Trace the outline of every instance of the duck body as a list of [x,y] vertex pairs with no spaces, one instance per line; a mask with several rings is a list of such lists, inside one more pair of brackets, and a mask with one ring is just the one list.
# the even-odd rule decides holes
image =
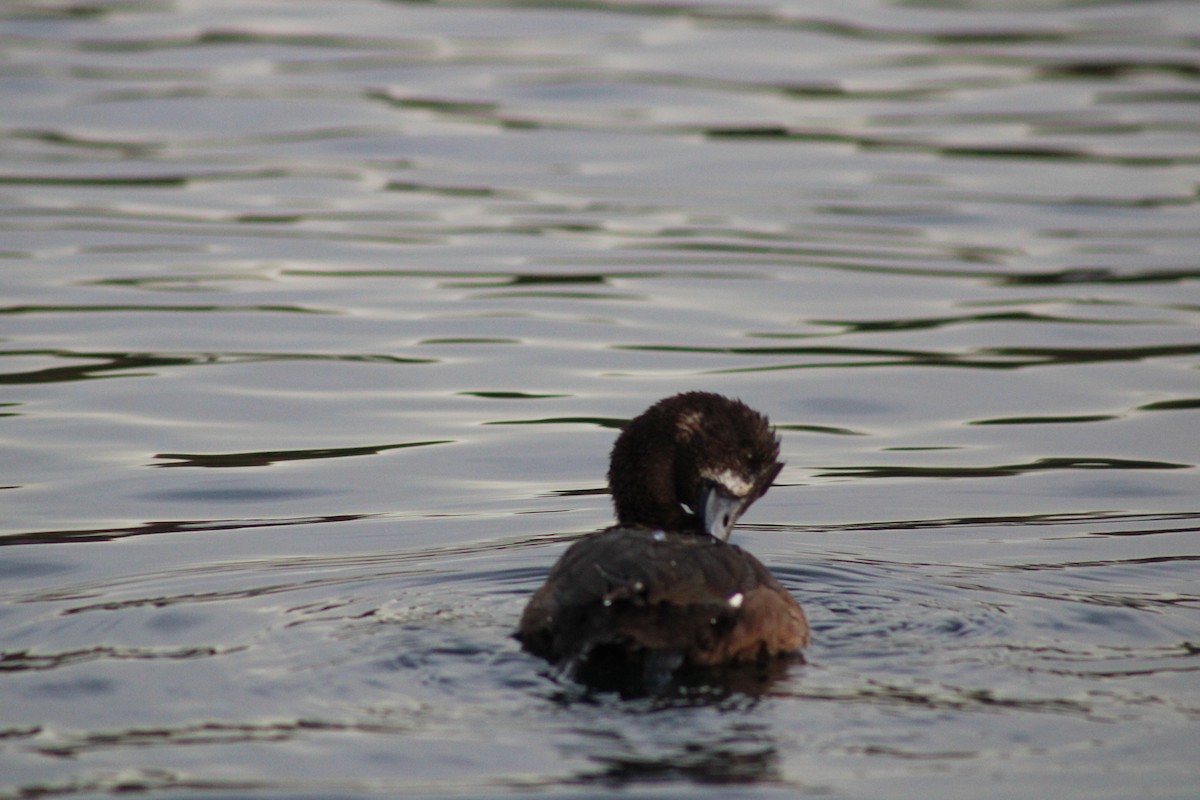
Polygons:
[[752,664],[799,651],[809,643],[809,628],[802,608],[756,557],[725,540],[740,514],[767,489],[783,465],[778,460],[778,442],[764,417],[737,401],[709,393],[693,392],[664,399],[629,424],[614,445],[609,479],[619,524],[585,537],[568,548],[524,610],[516,634],[525,649],[552,662],[581,681],[603,687],[660,686],[682,671]]
[[748,664],[801,649],[808,643],[808,627],[802,609],[759,560],[739,547],[712,537],[619,525],[588,536],[572,545],[552,570],[545,585],[532,597],[521,619],[518,636],[529,651],[563,667],[590,684],[625,684],[631,679],[656,684],[678,668]]

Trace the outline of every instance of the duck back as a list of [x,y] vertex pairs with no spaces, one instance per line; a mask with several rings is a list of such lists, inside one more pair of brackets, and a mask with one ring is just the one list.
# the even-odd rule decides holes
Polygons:
[[557,664],[590,683],[603,682],[605,672],[613,679],[639,675],[653,684],[660,673],[680,668],[752,663],[803,648],[809,641],[808,625],[803,610],[757,558],[740,548],[709,536],[621,526],[593,534],[573,544],[555,566],[543,587],[533,596],[520,621],[517,635],[528,650]]

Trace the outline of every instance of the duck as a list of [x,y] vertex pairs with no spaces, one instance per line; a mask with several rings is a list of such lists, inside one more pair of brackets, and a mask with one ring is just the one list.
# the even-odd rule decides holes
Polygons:
[[804,609],[759,559],[728,540],[740,516],[769,489],[781,470],[780,442],[767,417],[738,400],[709,392],[689,391],[659,400],[625,426],[612,447],[607,478],[617,524],[582,537],[566,550],[524,608],[515,635],[522,647],[585,685],[622,690],[659,692],[683,675],[733,667],[763,664],[799,654],[811,641]]

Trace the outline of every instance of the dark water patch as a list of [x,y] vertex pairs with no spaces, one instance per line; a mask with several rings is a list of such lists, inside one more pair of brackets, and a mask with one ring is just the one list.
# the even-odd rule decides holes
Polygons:
[[[494,281],[489,281],[480,279],[467,283],[446,283],[446,287],[459,288],[480,288],[518,286],[565,285],[587,284],[608,285],[612,276],[596,274],[547,273],[542,274],[518,274],[506,275]],[[627,278],[634,277],[629,275],[624,275],[619,277]]]
[[1164,269],[1160,268],[1134,270],[1126,269],[1122,270],[1096,267],[1072,267],[1064,269],[1040,273],[1030,273],[1007,275],[995,279],[998,285],[1023,286],[1092,284],[1170,283],[1189,281],[1200,279],[1200,270],[1189,268]]
[[1200,409],[1200,398],[1181,398],[1172,400],[1158,401],[1139,406],[1136,410],[1145,411],[1160,411],[1191,410]]
[[44,175],[0,174],[0,185],[12,185],[59,186],[81,188],[151,188],[176,189],[190,185],[218,181],[252,181],[277,179],[295,176],[294,172],[282,169],[257,169],[259,170],[198,172],[193,174],[123,175]]
[[[929,318],[907,319],[843,320],[805,320],[805,324],[837,328],[840,333],[851,334],[933,330],[956,325],[988,323],[1013,323],[1021,325],[1044,323],[1119,325],[1136,323],[1128,320],[1093,319],[1019,311],[956,315]],[[789,334],[757,334],[765,338],[787,338]]]
[[1176,103],[1191,104],[1200,102],[1200,91],[1195,91],[1182,86],[1180,87],[1148,88],[1144,89],[1136,88],[1122,88],[1117,90],[1103,91],[1097,93],[1097,100],[1106,103]]
[[233,218],[234,222],[238,223],[256,225],[262,224],[271,225],[294,225],[310,219],[308,215],[296,214],[269,214],[257,213],[255,214],[240,214]]
[[1097,414],[1099,415],[1036,416],[997,418],[971,421],[966,424],[983,426],[992,425],[1047,425],[1083,423],[1109,421],[1121,418],[1116,415]]
[[376,455],[386,451],[453,443],[453,440],[429,440],[381,445],[337,448],[321,448],[286,451],[269,451],[234,453],[200,454],[182,454],[166,453],[154,455],[156,459],[172,460],[177,463],[160,464],[154,465],[160,467],[197,467],[214,468],[261,467],[283,462]]
[[[1152,300],[1145,302],[1131,298],[1090,296],[1057,296],[1053,294],[1043,297],[1025,297],[1018,300],[1011,299],[977,300],[964,302],[962,305],[970,307],[994,307],[1050,305],[1058,305],[1095,308],[1101,311],[1123,309],[1182,312],[1187,315],[1200,310],[1200,306],[1171,302]],[[1072,320],[1081,320],[1087,323],[1095,322],[1104,323],[1112,318],[1099,314],[1085,316],[1071,316],[1065,319]],[[1134,324],[1144,323],[1148,320],[1143,319],[1125,320]]]
[[[1180,208],[1189,208],[1196,205],[1196,198],[1190,193],[1173,194],[1155,194],[1131,197],[1117,196],[1096,196],[1076,195],[1061,197],[1041,198],[1017,195],[1007,201],[1050,208],[1077,210],[1083,212],[1089,209],[1095,209],[1099,211],[1111,211],[1121,209],[1144,210]],[[1148,282],[1170,281],[1182,272],[1182,279],[1189,279],[1191,270],[1187,268],[1168,269],[1153,269],[1144,271]],[[995,197],[996,202],[1003,202],[1007,198]],[[1110,281],[1114,282],[1134,282],[1132,281]]]
[[[756,81],[739,81],[710,76],[652,72],[644,70],[622,70],[615,78],[625,82],[655,86],[689,88],[724,93],[776,94],[789,99],[840,100],[914,100],[932,99],[945,94],[951,89],[938,86],[852,86],[830,81],[778,80]],[[718,130],[728,131],[730,138],[737,138],[738,131],[760,132],[768,138],[775,132],[786,132],[784,127],[771,125],[722,128]],[[587,83],[602,79],[591,73],[580,72],[560,75],[560,81],[573,83]]]
[[894,478],[971,478],[1008,477],[1046,471],[1069,470],[1169,470],[1194,468],[1195,465],[1136,459],[1054,457],[1038,459],[1029,463],[974,467],[857,466],[826,467],[823,472],[818,473],[818,477]]
[[1019,366],[1035,366],[1111,362],[1138,362],[1153,359],[1195,355],[1200,353],[1200,345],[1188,343],[1121,348],[1072,348],[1034,347],[1009,347],[985,348],[982,352],[1008,358],[1031,358],[1030,362]]
[[1200,63],[1193,59],[1138,59],[1130,60],[1108,59],[1089,59],[1085,60],[1059,61],[1038,66],[1041,77],[1048,79],[1077,78],[1088,80],[1101,79],[1110,80],[1151,73],[1163,73],[1191,79],[1200,76]]
[[29,140],[53,145],[59,147],[88,151],[109,152],[128,158],[145,158],[163,149],[163,143],[90,137],[77,132],[71,132],[53,129],[17,129],[4,130],[3,137],[15,140]]
[[78,2],[67,5],[50,6],[31,3],[13,3],[6,11],[5,16],[12,20],[45,19],[90,19],[125,12],[164,10],[165,4],[149,0],[115,0],[115,2]]
[[1200,153],[1181,152],[1172,154],[1121,154],[1076,147],[1041,145],[1037,146],[996,145],[986,146],[948,145],[934,143],[918,144],[906,141],[876,141],[864,146],[890,150],[903,149],[925,149],[947,158],[994,159],[1030,161],[1072,162],[1148,168],[1192,165],[1200,162]]
[[49,305],[43,306],[27,305],[0,307],[0,315],[13,315],[36,314],[42,315],[66,313],[138,313],[142,312],[165,313],[260,313],[337,314],[338,310],[285,305],[257,305],[249,306],[223,305],[107,304],[103,305]]
[[529,399],[550,399],[568,397],[572,396],[565,394],[541,393],[510,391],[459,391],[459,395],[476,397],[484,399],[518,400]]
[[[1150,536],[1168,534],[1185,534],[1200,533],[1200,524],[1177,527],[1141,527],[1133,529],[1128,529],[1097,531],[1091,531],[1086,534],[1089,536],[1119,537]],[[1198,515],[1183,515],[1165,517],[1165,519],[1180,519],[1185,520],[1196,519]]]
[[34,384],[68,382],[114,377],[143,377],[157,374],[156,368],[210,365],[259,363],[285,361],[343,361],[353,363],[418,364],[438,363],[436,359],[402,357],[389,355],[360,354],[270,353],[222,353],[218,352],[177,354],[98,352],[51,350],[0,350],[0,357],[47,357],[61,359],[97,361],[101,363],[48,368],[26,372],[0,373],[0,384]]
[[7,740],[18,740],[27,739],[39,735],[43,729],[39,726],[30,726],[32,727],[0,728],[0,741]]
[[[164,367],[177,367],[197,363],[197,358],[133,353],[91,353],[45,350],[17,350],[2,352],[0,356],[49,356],[55,358],[94,360],[102,363],[60,367],[53,367],[32,371],[0,374],[0,384],[35,384],[67,382],[113,377],[136,377],[154,373],[144,371]],[[121,373],[114,376],[108,373]]]
[[320,517],[307,517],[287,519],[253,519],[183,520],[146,522],[125,527],[65,530],[28,531],[0,536],[0,547],[33,544],[60,544],[105,542],[121,539],[151,535],[205,532],[235,531],[247,529],[304,526],[316,524],[356,521],[371,516],[360,514],[345,514]]
[[[141,290],[200,291],[206,289],[208,284],[220,285],[232,282],[250,281],[263,282],[270,280],[266,276],[250,274],[235,275],[231,274],[198,274],[194,275],[154,275],[134,277],[109,277],[79,282],[84,286],[111,286]],[[155,250],[100,248],[93,247],[89,251],[95,253],[157,252]],[[171,252],[167,248],[159,252]]]
[[689,270],[684,272],[655,270],[625,270],[606,272],[543,272],[447,269],[441,270],[415,269],[350,269],[340,270],[306,269],[288,267],[279,271],[284,276],[329,278],[349,278],[436,279],[447,288],[481,288],[549,284],[608,284],[620,280],[679,278],[703,278],[726,279],[740,274],[732,272]]
[[0,185],[72,186],[80,188],[102,188],[125,187],[150,188],[178,188],[186,185],[191,178],[183,175],[133,176],[77,176],[29,175],[0,175]]
[[942,157],[986,160],[1041,161],[1056,163],[1081,163],[1150,168],[1193,165],[1200,162],[1200,152],[1180,152],[1165,154],[1111,153],[1089,148],[1046,144],[1006,144],[956,145],[932,140],[924,141],[914,137],[867,135],[860,132],[775,126],[759,127],[725,126],[714,128],[680,129],[681,134],[701,135],[711,139],[770,140],[792,143],[837,144],[849,145],[864,151],[897,152],[925,152]]
[[624,302],[646,300],[644,296],[634,294],[615,292],[550,291],[515,290],[503,292],[485,292],[475,296],[480,299],[556,299],[590,301],[619,301]]
[[552,497],[577,497],[605,495],[609,493],[607,487],[598,487],[596,488],[586,488],[578,489],[558,490],[550,493]]
[[386,187],[389,191],[407,192],[452,197],[498,198],[503,197],[514,198],[518,196],[514,193],[505,192],[492,187],[452,186],[436,186],[412,182],[390,181]]
[[842,436],[865,436],[870,434],[864,432],[842,427],[799,424],[775,424],[773,427],[778,430],[784,430],[800,432],[826,434]]
[[413,96],[401,97],[385,93],[382,97],[400,106],[421,110],[438,112],[457,115],[486,116],[496,113],[499,107],[497,103],[478,101],[474,101],[452,98],[421,97]]

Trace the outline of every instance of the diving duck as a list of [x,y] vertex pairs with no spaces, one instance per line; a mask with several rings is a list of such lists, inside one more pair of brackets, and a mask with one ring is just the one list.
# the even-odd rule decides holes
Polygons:
[[727,541],[738,518],[768,489],[784,465],[779,459],[779,442],[766,417],[739,401],[697,390],[659,400],[625,427],[612,448],[608,481],[618,524],[575,541],[552,568],[545,583],[531,598],[520,619],[516,637],[527,651],[545,658],[579,681],[602,687],[662,687],[680,672],[765,662],[800,650],[809,644],[809,628],[803,609],[757,558]]

